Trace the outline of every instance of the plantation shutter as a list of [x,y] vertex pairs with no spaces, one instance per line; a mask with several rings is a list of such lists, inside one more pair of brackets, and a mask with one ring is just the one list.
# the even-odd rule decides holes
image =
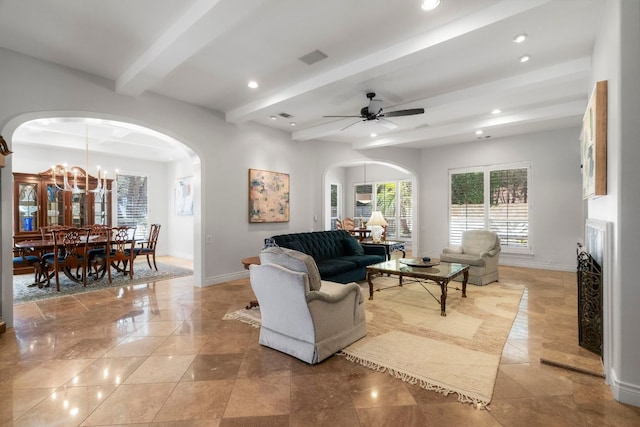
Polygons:
[[381,212],[388,224],[386,238],[388,239],[396,237],[397,224],[396,223],[396,182],[388,182],[384,183],[376,184],[376,209]]
[[366,222],[370,218],[374,201],[373,200],[369,202],[365,203],[357,200],[359,194],[364,194],[371,195],[372,199],[374,197],[373,192],[373,186],[370,184],[360,184],[355,186],[354,197],[354,219],[362,218],[362,220]]
[[149,231],[148,209],[147,188],[147,177],[143,176],[121,175],[117,178],[117,224],[120,226],[136,226],[136,238],[147,238]]
[[337,230],[336,223],[336,219],[342,217],[341,210],[342,212],[341,201],[341,188],[339,184],[331,184],[330,189],[330,195],[331,199],[330,204],[330,230]]
[[399,215],[400,221],[397,238],[411,238],[412,232],[412,221],[413,215],[412,208],[413,204],[412,197],[412,181],[400,181],[400,210]]
[[461,242],[461,235],[463,230],[480,229],[485,229],[484,188],[484,172],[467,172],[463,173],[452,173],[450,176],[451,180],[450,195],[451,193],[450,214],[450,220],[449,241],[451,245],[459,245]]
[[489,229],[498,233],[503,247],[520,248],[528,248],[528,171],[525,167],[520,169],[495,170],[490,172],[490,192],[491,202],[489,210]]

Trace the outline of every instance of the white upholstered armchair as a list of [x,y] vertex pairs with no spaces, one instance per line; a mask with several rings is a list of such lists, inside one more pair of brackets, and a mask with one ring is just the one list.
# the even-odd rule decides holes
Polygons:
[[486,230],[467,230],[462,232],[461,245],[459,246],[444,248],[440,258],[441,261],[465,264],[470,265],[468,282],[477,285],[484,285],[499,280],[498,269],[499,256],[501,249],[500,239],[497,233]]
[[278,247],[271,247],[262,251],[260,255],[261,265],[250,265],[251,285],[259,303],[262,320],[259,341],[263,345],[293,356],[310,364],[318,363],[352,343],[366,335],[365,308],[359,285],[355,283],[340,284],[321,280],[316,264],[312,257],[297,251]]

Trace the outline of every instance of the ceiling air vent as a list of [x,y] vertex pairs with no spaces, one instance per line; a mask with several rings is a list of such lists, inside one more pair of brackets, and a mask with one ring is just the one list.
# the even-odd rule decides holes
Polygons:
[[279,113],[279,117],[280,116],[284,118],[289,118],[293,117],[293,116],[287,113],[281,112],[283,113]]
[[298,59],[308,65],[311,65],[320,61],[327,58],[328,56],[324,53],[316,49],[316,50],[313,51],[299,58]]

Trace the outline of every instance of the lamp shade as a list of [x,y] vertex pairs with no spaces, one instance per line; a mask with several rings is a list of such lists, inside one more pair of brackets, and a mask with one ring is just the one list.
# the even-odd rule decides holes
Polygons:
[[369,226],[387,226],[388,224],[387,222],[380,211],[373,211],[366,225]]

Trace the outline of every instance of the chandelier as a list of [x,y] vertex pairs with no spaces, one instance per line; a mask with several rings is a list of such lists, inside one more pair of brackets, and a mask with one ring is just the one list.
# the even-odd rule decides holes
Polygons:
[[[93,193],[101,197],[107,193],[113,191],[108,189],[107,182],[108,171],[102,171],[99,165],[97,167],[97,183],[94,189],[89,190],[89,175],[88,171],[89,165],[89,147],[88,124],[86,127],[85,149],[86,169],[75,166],[67,170],[67,164],[59,165],[54,165],[50,168],[54,187],[59,191],[71,192],[73,194],[85,194],[85,192]],[[78,186],[78,177],[79,173],[81,179],[83,175],[85,180],[84,190]],[[63,179],[63,184],[61,188],[57,183],[56,175],[61,175]],[[69,182],[69,172],[73,172],[73,187]],[[118,168],[115,171],[115,178],[117,181],[118,175]]]

